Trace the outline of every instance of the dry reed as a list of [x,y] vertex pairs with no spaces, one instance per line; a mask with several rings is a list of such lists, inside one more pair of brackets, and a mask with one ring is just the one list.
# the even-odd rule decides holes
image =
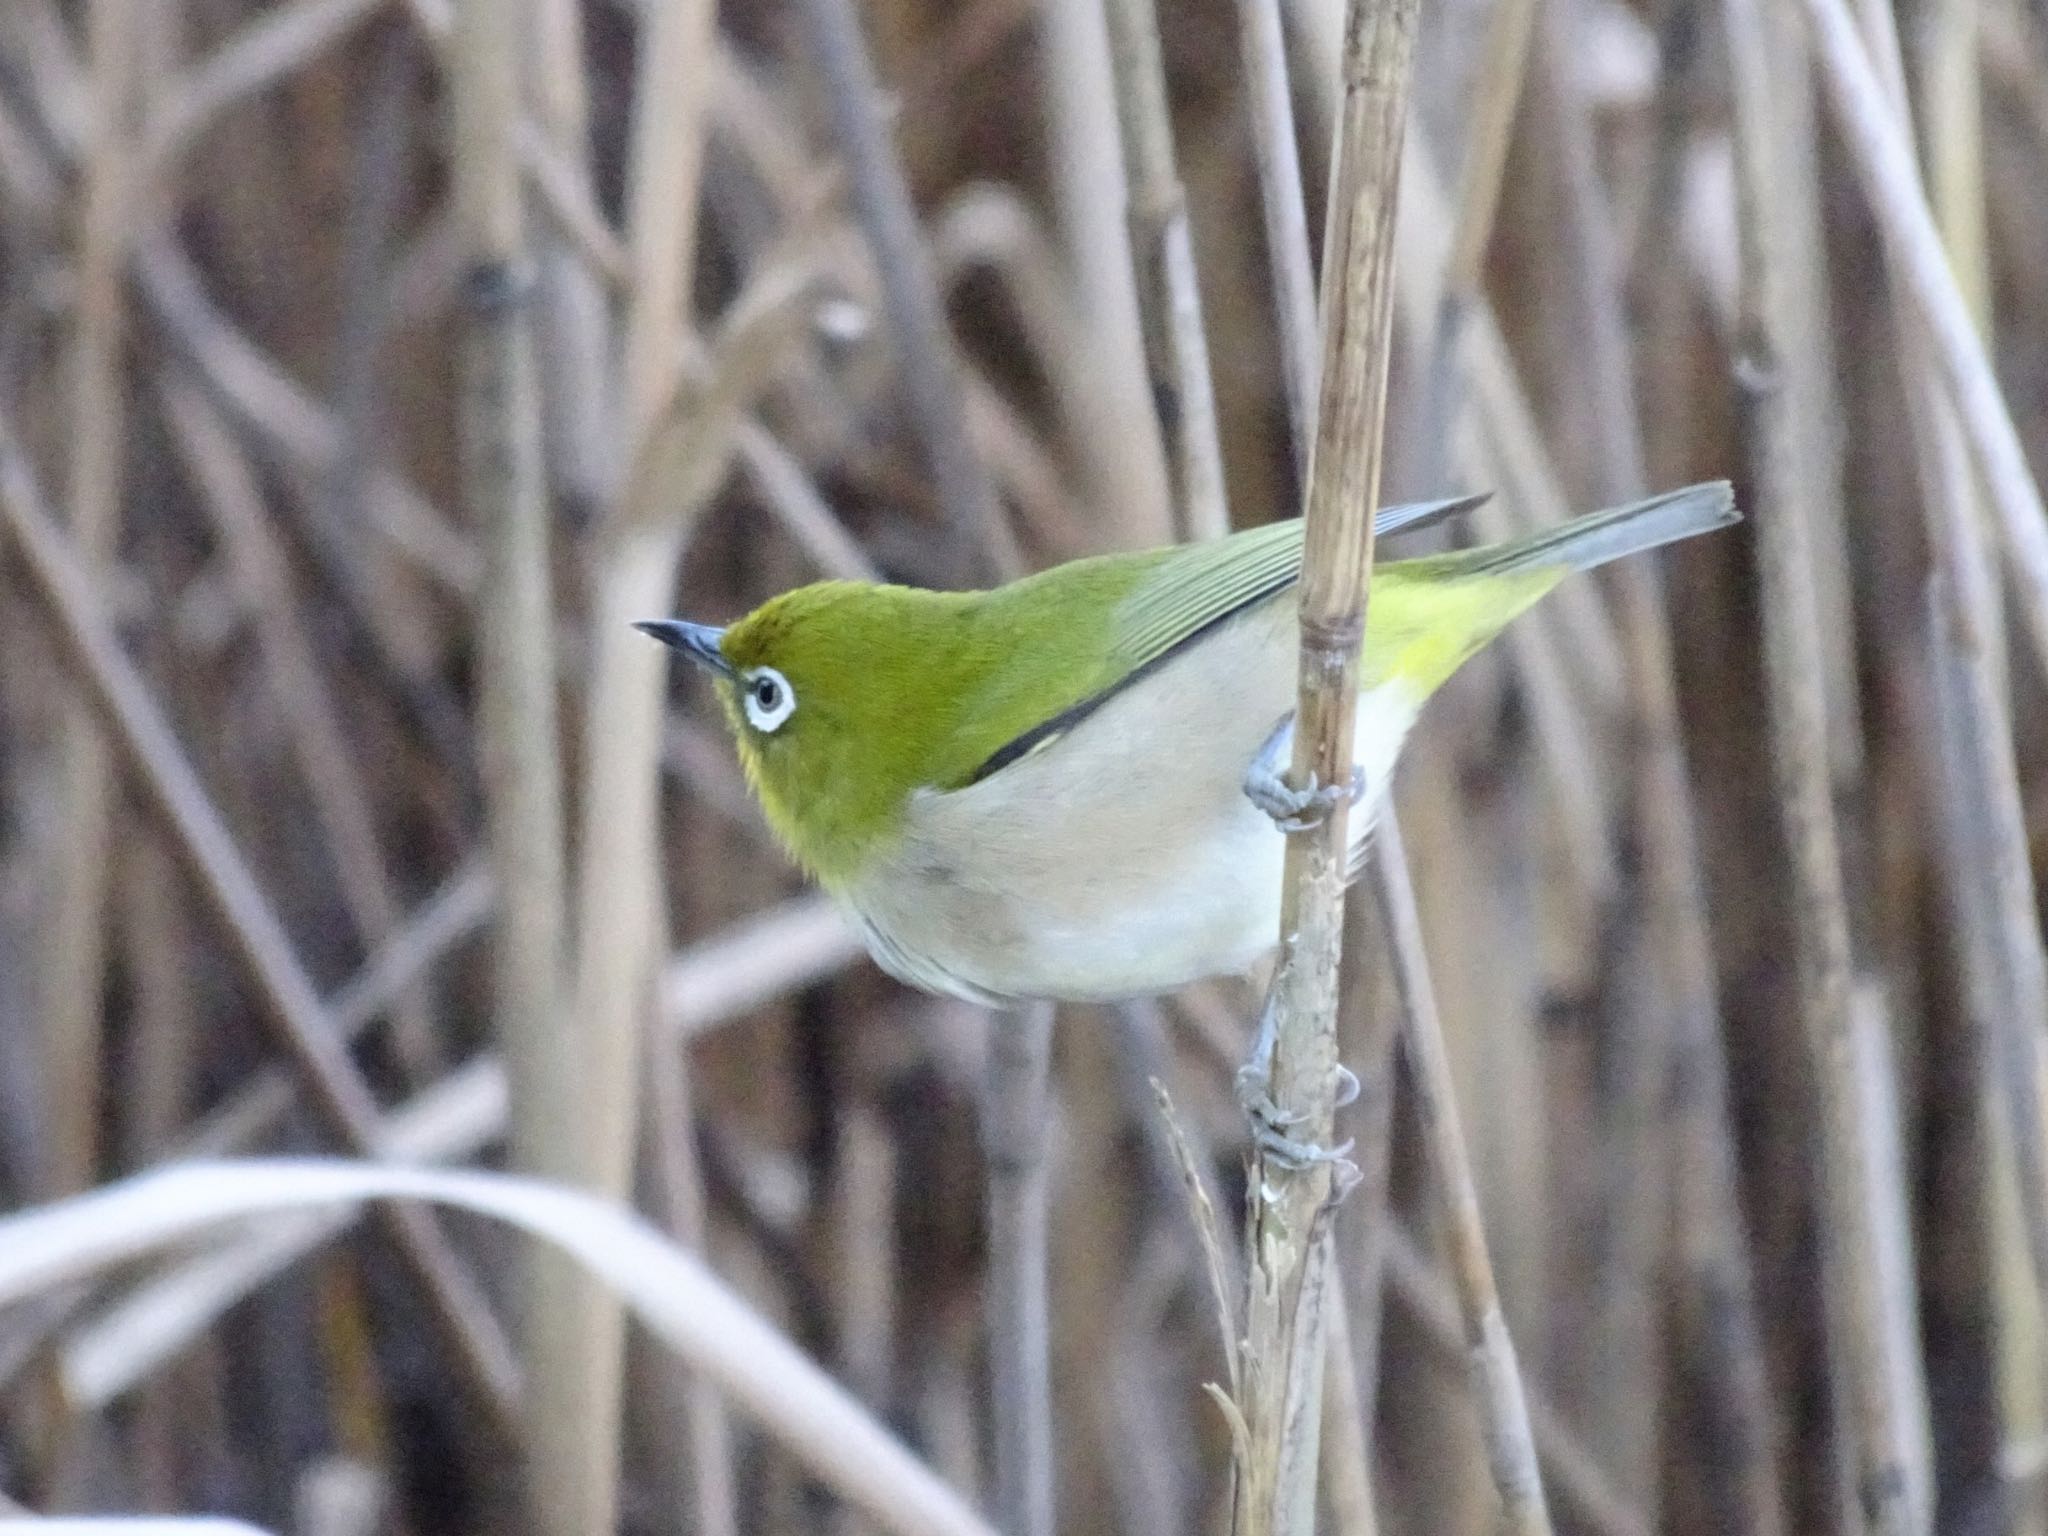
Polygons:
[[[0,1510],[213,1510],[274,1531],[508,1530],[1177,1533],[1224,1519],[1245,1449],[1239,1515],[1355,1531],[1530,1531],[2048,1531],[2048,988],[2040,891],[2048,870],[2048,189],[2048,16],[2015,0],[1724,0],[1717,6],[1433,0],[1418,17],[1411,88],[1345,99],[1344,7],[1255,0],[655,0],[13,0],[0,7],[0,648],[0,1189],[9,1208],[109,1184],[9,1235],[112,1211],[128,1262],[0,1301]],[[1149,1005],[1013,1022],[897,988],[774,849],[709,705],[625,621],[667,611],[718,622],[819,575],[954,586],[1315,508],[1319,573],[1334,510],[1490,487],[1490,505],[1381,559],[1553,522],[1585,506],[1716,474],[1736,478],[1746,528],[1563,587],[1429,706],[1394,787],[1409,862],[1362,884],[1348,919],[1340,1037],[1364,1096],[1327,1122],[1333,970],[1314,969],[1314,1046],[1290,1023],[1278,1096],[1353,1150],[1363,1182],[1321,1217],[1321,1174],[1245,1166],[1234,1080],[1255,998],[1225,981]],[[493,1164],[581,1184],[610,1204],[597,1257],[691,1278],[627,1330],[612,1295],[474,1218],[405,1204],[285,1212],[275,1169],[230,1162],[152,1186],[273,1207],[193,1245],[135,1251],[171,1214],[128,1177],[176,1160],[316,1152],[452,1165],[315,1175],[425,1196]],[[1383,452],[1370,454],[1377,361],[1332,385],[1317,346],[1391,295]],[[1407,118],[1397,217],[1355,197],[1361,141],[1390,159]],[[736,1332],[677,1314],[715,1272]],[[1327,879],[1299,938],[1327,957],[1338,910]],[[1250,1190],[1281,1245],[1216,1219]]]

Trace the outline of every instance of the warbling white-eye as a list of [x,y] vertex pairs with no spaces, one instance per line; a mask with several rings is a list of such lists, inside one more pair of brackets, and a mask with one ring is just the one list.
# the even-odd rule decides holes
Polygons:
[[[750,783],[781,842],[852,914],[878,964],[909,984],[985,1003],[1122,1000],[1253,967],[1278,944],[1285,824],[1313,799],[1281,783],[1296,697],[1302,522],[1292,519],[1199,544],[1077,560],[985,592],[942,592],[837,580],[785,592],[725,629],[669,620],[638,626],[713,673]],[[1353,874],[1403,740],[1426,699],[1469,658],[1568,574],[1730,524],[1739,518],[1725,481],[1688,487],[1488,547],[1380,564],[1372,576],[1355,737],[1359,801],[1349,820]],[[1379,533],[1437,520],[1476,504],[1472,498],[1384,510]]]

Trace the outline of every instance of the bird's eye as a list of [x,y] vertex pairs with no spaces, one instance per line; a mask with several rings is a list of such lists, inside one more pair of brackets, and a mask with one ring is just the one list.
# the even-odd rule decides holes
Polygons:
[[764,667],[748,672],[743,679],[743,707],[749,723],[761,732],[773,732],[783,724],[793,712],[796,703],[794,694],[785,677],[773,668]]

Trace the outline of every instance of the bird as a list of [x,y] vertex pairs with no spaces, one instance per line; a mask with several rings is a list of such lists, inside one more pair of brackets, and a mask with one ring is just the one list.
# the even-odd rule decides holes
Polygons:
[[[939,591],[872,582],[829,580],[786,591],[724,627],[668,618],[636,624],[709,674],[764,818],[794,860],[843,907],[880,968],[913,987],[1000,1008],[1036,1001],[1110,1003],[1161,994],[1206,978],[1250,974],[1278,947],[1286,832],[1315,820],[1333,791],[1285,783],[1297,686],[1303,522],[1291,518],[1198,543],[1080,558],[980,592]],[[1359,668],[1348,870],[1355,879],[1403,744],[1429,698],[1469,659],[1568,575],[1730,525],[1741,517],[1725,480],[1670,491],[1497,543],[1375,565]],[[1387,507],[1374,521],[1379,535],[1429,525],[1471,509],[1483,496]]]

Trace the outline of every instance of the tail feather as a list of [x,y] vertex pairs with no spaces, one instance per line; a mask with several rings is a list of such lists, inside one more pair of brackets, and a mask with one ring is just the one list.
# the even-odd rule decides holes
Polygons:
[[1508,573],[1548,566],[1562,566],[1575,571],[1589,570],[1612,561],[1736,523],[1741,517],[1728,482],[1713,480],[1579,517],[1553,528],[1471,552],[1460,560],[1472,574]]

